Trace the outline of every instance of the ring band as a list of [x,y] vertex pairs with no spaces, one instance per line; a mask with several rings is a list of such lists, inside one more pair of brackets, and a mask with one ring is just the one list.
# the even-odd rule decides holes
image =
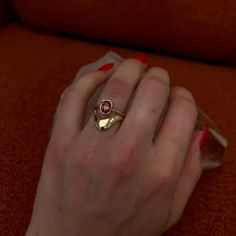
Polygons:
[[94,107],[94,120],[96,127],[100,130],[104,130],[109,128],[114,124],[119,121],[121,121],[123,120],[125,116],[124,113],[112,107],[112,103],[111,100],[107,99],[104,99],[103,101],[95,106]]

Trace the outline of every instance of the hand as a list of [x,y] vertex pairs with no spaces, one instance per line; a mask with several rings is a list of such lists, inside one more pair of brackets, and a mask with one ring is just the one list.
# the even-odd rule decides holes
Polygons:
[[[99,71],[86,74],[80,80],[73,82],[63,94],[55,116],[55,120],[49,144],[46,153],[39,183],[32,216],[27,235],[86,236],[105,236],[160,235],[164,232],[179,219],[188,200],[202,172],[201,155],[199,144],[202,132],[194,130],[197,117],[197,110],[195,102],[190,92],[183,88],[177,87],[170,90],[168,72],[156,66],[148,70],[139,57],[125,60],[117,70]],[[121,111],[126,111],[126,116],[122,123],[117,123],[107,130],[101,131],[95,127],[93,113],[89,111],[90,116],[88,121],[84,122],[88,101],[99,85],[106,83],[100,95],[99,101],[105,98],[111,99],[115,108]],[[168,109],[157,135],[155,131],[169,96],[170,100]],[[131,93],[136,91],[134,98],[131,101]]]

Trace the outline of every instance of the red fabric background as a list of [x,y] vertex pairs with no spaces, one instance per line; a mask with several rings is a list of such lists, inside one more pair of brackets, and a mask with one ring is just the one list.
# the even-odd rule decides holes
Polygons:
[[103,40],[131,45],[141,46],[154,49],[158,49],[165,52],[194,57],[236,63],[236,0],[224,0],[167,0],[163,1],[159,0],[144,0],[140,1],[128,0],[119,0],[115,1],[103,0],[13,0],[16,9],[24,22],[31,26],[53,32],[67,32],[77,34],[89,38]]
[[[98,59],[108,51],[112,50],[120,54],[124,57],[131,57],[139,52],[128,49],[124,49],[42,34],[31,31],[18,24],[12,24],[0,30],[0,236],[23,236],[30,219],[34,198],[44,156],[50,133],[54,113],[62,91],[71,83],[79,68],[83,65]],[[236,236],[235,208],[236,204],[236,141],[235,137],[236,131],[236,114],[235,110],[236,104],[236,67],[219,66],[184,60],[148,53],[149,61],[149,66],[158,65],[167,69],[170,74],[172,84],[186,87],[192,91],[198,104],[219,126],[227,138],[230,144],[221,167],[204,173],[188,204],[181,221],[165,235],[168,236]]]
[[12,12],[10,8],[10,4],[8,0],[0,0],[0,27],[1,27],[7,23],[11,18],[12,14]]

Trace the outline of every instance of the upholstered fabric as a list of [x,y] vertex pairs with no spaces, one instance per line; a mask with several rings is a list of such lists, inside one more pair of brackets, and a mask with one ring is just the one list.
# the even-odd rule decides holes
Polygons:
[[123,44],[131,46],[141,46],[147,48],[160,50],[168,53],[228,62],[236,63],[236,0],[230,0],[226,1],[218,0],[201,0],[197,1],[193,0],[167,0],[163,1],[151,0],[136,1],[132,0],[119,1],[101,0],[13,0],[16,9],[22,20],[33,27],[35,27],[52,32],[64,32],[73,33],[88,38],[96,39]]
[[[61,93],[72,81],[76,73],[81,66],[97,59],[108,51],[112,50],[127,58],[141,52],[96,44],[33,32],[18,24],[12,24],[0,30],[0,162],[0,235],[9,236],[16,235],[23,236],[29,222],[33,203],[44,155],[50,134],[54,112]],[[236,103],[236,68],[213,65],[179,59],[148,53],[149,65],[158,65],[167,69],[170,73],[172,84],[184,86],[193,92],[199,105],[219,126],[227,138],[230,144],[222,166],[214,170],[206,171],[203,175],[194,193],[180,222],[165,235],[171,236],[193,236],[197,235],[206,236],[230,236],[236,235],[235,211],[236,201],[235,193],[236,189],[235,181],[236,177],[236,127],[235,123],[236,117],[235,107]]]
[[6,0],[0,0],[0,28],[6,24],[12,17],[12,14],[10,1]]

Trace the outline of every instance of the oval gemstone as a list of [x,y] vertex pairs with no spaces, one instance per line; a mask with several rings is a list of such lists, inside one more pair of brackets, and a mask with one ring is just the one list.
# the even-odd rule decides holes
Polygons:
[[100,108],[101,112],[106,115],[110,113],[112,106],[111,102],[107,100],[104,100],[101,105]]

